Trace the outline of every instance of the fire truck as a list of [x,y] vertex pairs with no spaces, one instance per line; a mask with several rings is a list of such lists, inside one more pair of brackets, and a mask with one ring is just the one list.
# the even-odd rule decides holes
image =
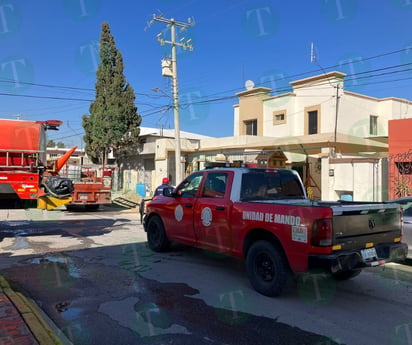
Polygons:
[[87,210],[93,210],[98,209],[100,205],[108,205],[112,203],[111,193],[112,189],[112,177],[114,169],[113,167],[108,167],[97,165],[88,165],[74,166],[67,165],[65,170],[60,174],[67,177],[73,181],[74,189],[71,202],[66,205],[66,208],[71,209],[79,208],[79,205]]
[[68,178],[59,176],[59,172],[65,164],[77,147],[73,147],[52,164],[48,165],[46,159],[46,130],[57,130],[62,123],[58,120],[34,121],[0,119],[0,205],[9,208],[31,206],[35,202],[38,208],[50,210],[62,205],[69,203],[72,199],[71,195],[74,189],[72,181]]

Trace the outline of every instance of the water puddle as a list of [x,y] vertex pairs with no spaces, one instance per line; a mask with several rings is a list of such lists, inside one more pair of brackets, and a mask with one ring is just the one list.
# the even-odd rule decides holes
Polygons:
[[15,239],[15,240],[14,244],[4,249],[11,250],[17,250],[30,248],[30,245],[26,238],[17,236]]
[[7,221],[3,223],[6,225],[12,227],[21,226],[30,224],[29,222],[25,221]]
[[60,313],[60,314],[65,320],[70,321],[77,319],[79,316],[83,311],[83,309],[81,308],[70,308],[66,310]]
[[46,256],[45,257],[35,258],[31,261],[31,263],[36,264],[42,264],[46,262],[49,262],[58,264],[62,264],[67,266],[69,275],[73,278],[80,278],[80,271],[75,265],[71,259],[66,257]]
[[[32,228],[28,228],[24,229],[20,228],[13,228],[9,229],[2,229],[1,233],[7,236],[7,237],[11,237],[16,236],[14,237],[23,236],[27,236],[38,233],[38,229]],[[7,224],[11,227],[17,226],[18,225]]]
[[14,239],[14,241],[12,245],[3,248],[6,250],[14,251],[17,250],[27,249],[31,247],[31,246],[29,242],[25,237],[21,237],[17,235],[16,235]]

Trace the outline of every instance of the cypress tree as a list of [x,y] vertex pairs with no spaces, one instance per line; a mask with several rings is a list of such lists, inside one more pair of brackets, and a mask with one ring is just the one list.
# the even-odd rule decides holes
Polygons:
[[83,115],[83,127],[85,131],[85,135],[83,138],[86,144],[85,149],[89,157],[96,163],[107,163],[107,159],[109,152],[113,151],[117,162],[122,152],[137,145],[139,140],[141,117],[138,113],[135,104],[135,95],[133,89],[126,79],[123,73],[124,67],[122,55],[116,47],[114,38],[110,31],[109,24],[105,22],[102,25],[100,40],[100,52],[99,50],[100,62],[96,73],[95,94],[95,99],[90,106],[89,110],[90,114]]

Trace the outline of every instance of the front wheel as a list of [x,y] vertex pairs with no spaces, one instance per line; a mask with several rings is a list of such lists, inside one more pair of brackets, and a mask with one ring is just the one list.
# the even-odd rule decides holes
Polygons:
[[162,252],[168,249],[170,243],[165,232],[164,226],[162,220],[157,216],[152,216],[148,221],[146,229],[147,231],[147,238],[148,244],[151,249],[156,252]]
[[254,289],[263,295],[272,297],[281,295],[287,283],[290,271],[287,261],[280,249],[275,245],[267,241],[259,240],[252,244],[247,254],[246,261],[246,268],[249,279]]

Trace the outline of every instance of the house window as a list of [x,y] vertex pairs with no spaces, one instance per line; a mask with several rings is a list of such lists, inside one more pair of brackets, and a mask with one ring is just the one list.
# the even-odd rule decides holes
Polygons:
[[410,161],[406,161],[402,162],[395,162],[395,164],[397,168],[400,175],[412,175],[412,162]]
[[279,112],[273,112],[273,125],[278,125],[287,123],[286,122],[286,111],[281,111]]
[[251,121],[246,121],[244,122],[246,135],[250,135],[257,136],[257,120],[249,120]]
[[308,114],[308,133],[309,135],[318,133],[318,111],[316,110],[312,111],[309,111]]
[[143,166],[145,171],[151,171],[155,170],[155,166],[154,159],[144,159],[143,162]]
[[377,128],[378,116],[371,115],[370,118],[370,129],[369,134],[372,135],[377,135]]

